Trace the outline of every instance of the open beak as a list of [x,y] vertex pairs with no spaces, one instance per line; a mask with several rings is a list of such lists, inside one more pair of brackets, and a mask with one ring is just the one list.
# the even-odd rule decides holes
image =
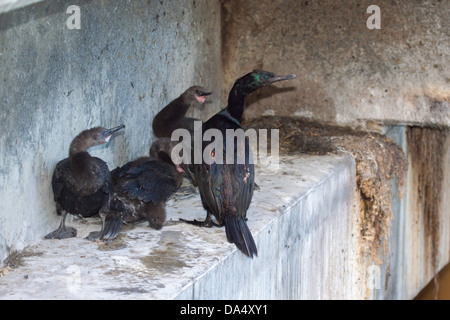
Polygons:
[[291,75],[277,76],[273,77],[270,79],[270,83],[273,83],[281,81],[296,79],[296,75],[294,74],[289,74]]
[[108,142],[113,134],[125,128],[125,124],[124,126],[123,124],[119,126],[111,129],[106,130],[105,135],[106,139],[105,137],[106,142]]
[[197,94],[196,93],[196,98],[199,103],[202,104],[206,101],[206,96],[208,96],[212,95],[212,92],[201,92]]

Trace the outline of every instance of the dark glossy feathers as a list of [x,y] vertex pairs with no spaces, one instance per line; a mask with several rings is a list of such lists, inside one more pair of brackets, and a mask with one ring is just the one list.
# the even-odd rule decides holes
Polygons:
[[156,205],[168,199],[177,189],[177,182],[175,176],[175,171],[173,167],[167,164],[154,160],[150,160],[136,166],[131,163],[121,168],[117,169],[113,172],[113,179],[116,191],[126,193],[129,197],[146,202],[152,202]]
[[[223,164],[211,163],[206,163],[194,166],[194,173],[199,189],[202,198],[202,202],[206,210],[215,216],[219,224],[224,224],[228,241],[235,244],[239,250],[250,257],[257,255],[257,248],[251,233],[246,223],[247,211],[250,205],[252,199],[254,188],[254,165],[250,163],[250,157],[251,153],[248,139],[245,139],[245,143],[242,147],[238,143],[234,143],[234,164],[226,164],[226,141],[224,138],[223,155]],[[231,118],[225,109],[204,124],[203,128],[204,132],[212,127],[224,132],[228,129],[240,129],[239,122]],[[238,147],[244,148],[245,159],[245,163],[238,164]],[[206,142],[203,147],[203,150],[210,143]]]
[[107,164],[100,159],[90,157],[86,152],[82,157],[78,157],[78,161],[76,164],[78,170],[73,170],[73,166],[69,158],[63,160],[58,163],[54,172],[52,180],[52,187],[54,195],[54,200],[67,212],[75,215],[79,215],[83,217],[90,217],[96,214],[108,199],[109,194],[111,190],[111,182],[110,173]]
[[113,191],[111,197],[110,210],[105,219],[105,226],[102,232],[102,239],[113,239],[118,235],[122,227],[123,222],[129,223],[144,220],[148,221],[150,227],[158,230],[162,228],[166,218],[165,203],[181,184],[182,178],[181,174],[171,164],[148,158],[140,158],[121,167],[116,169],[111,173],[112,177],[112,187]]

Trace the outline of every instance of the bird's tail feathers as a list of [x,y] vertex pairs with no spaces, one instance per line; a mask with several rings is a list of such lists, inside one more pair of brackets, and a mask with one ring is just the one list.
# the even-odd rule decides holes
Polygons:
[[232,217],[227,217],[223,220],[225,221],[225,226],[227,239],[230,243],[234,243],[239,250],[247,256],[252,258],[257,255],[257,248],[250,230],[247,225],[247,224],[243,218],[236,219]]
[[122,216],[120,212],[117,212],[111,211],[106,215],[105,219],[101,234],[101,239],[106,240],[110,240],[115,239],[120,232],[122,228],[123,224]]
[[123,213],[124,209],[123,205],[121,201],[117,199],[112,199],[110,207],[106,214],[104,218],[103,225],[101,233],[101,239],[106,240],[110,240],[115,239],[120,232],[122,228],[123,224]]

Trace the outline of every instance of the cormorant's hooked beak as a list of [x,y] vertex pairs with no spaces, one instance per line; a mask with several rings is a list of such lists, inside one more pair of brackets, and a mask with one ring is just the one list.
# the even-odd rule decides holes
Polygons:
[[206,101],[206,96],[208,96],[212,95],[212,92],[205,92],[201,91],[201,92],[196,93],[196,98],[199,103],[202,104]]
[[269,79],[269,82],[272,83],[278,82],[281,81],[296,79],[296,75],[295,74],[291,74],[289,75],[279,76],[275,76]]
[[123,124],[119,126],[111,129],[106,130],[105,135],[105,139],[107,143],[110,139],[111,139],[112,135],[120,130],[124,129],[125,128],[125,124],[124,126]]
[[205,97],[208,96],[212,95],[212,92],[206,92],[202,91],[197,95]]

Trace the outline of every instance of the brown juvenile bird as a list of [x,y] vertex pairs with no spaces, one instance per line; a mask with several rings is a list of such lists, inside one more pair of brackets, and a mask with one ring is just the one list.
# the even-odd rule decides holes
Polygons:
[[54,172],[52,180],[52,187],[56,204],[57,214],[62,216],[59,228],[45,237],[47,239],[63,239],[76,237],[77,233],[76,229],[64,226],[67,213],[83,217],[91,217],[107,207],[111,186],[110,172],[106,163],[102,160],[92,156],[88,153],[88,149],[97,145],[106,144],[111,138],[113,134],[126,127],[122,125],[112,129],[107,129],[99,127],[84,131],[77,136],[71,144],[69,152],[69,157],[63,160],[58,163]]
[[105,219],[105,224],[101,234],[101,238],[106,240],[113,239],[120,233],[123,223],[130,223],[143,220],[147,220],[151,228],[158,230],[162,228],[166,220],[166,213],[165,206],[166,202],[179,187],[182,181],[182,170],[172,163],[170,155],[175,142],[171,142],[170,139],[157,140],[152,149],[152,157],[143,157],[129,163],[115,170],[111,173],[112,179],[112,191],[110,209]]
[[[152,126],[154,135],[158,138],[171,138],[174,131],[178,129],[187,129],[191,135],[191,150],[194,151],[193,145],[194,141],[193,137],[194,131],[194,125],[195,121],[199,121],[198,119],[190,118],[185,116],[189,108],[193,106],[200,109],[205,102],[207,97],[213,93],[207,91],[205,88],[198,86],[193,86],[184,92],[181,96],[174,100],[159,112],[154,118]],[[196,183],[194,177],[192,164],[183,164],[184,174],[189,181],[196,187]]]
[[185,116],[188,110],[192,106],[199,108],[205,101],[207,96],[213,94],[200,86],[193,86],[188,89],[179,97],[171,102],[156,115],[153,121],[152,126],[154,135],[158,138],[170,138],[174,130],[182,128],[187,130],[192,133],[194,132],[194,122],[200,120],[186,117]]

